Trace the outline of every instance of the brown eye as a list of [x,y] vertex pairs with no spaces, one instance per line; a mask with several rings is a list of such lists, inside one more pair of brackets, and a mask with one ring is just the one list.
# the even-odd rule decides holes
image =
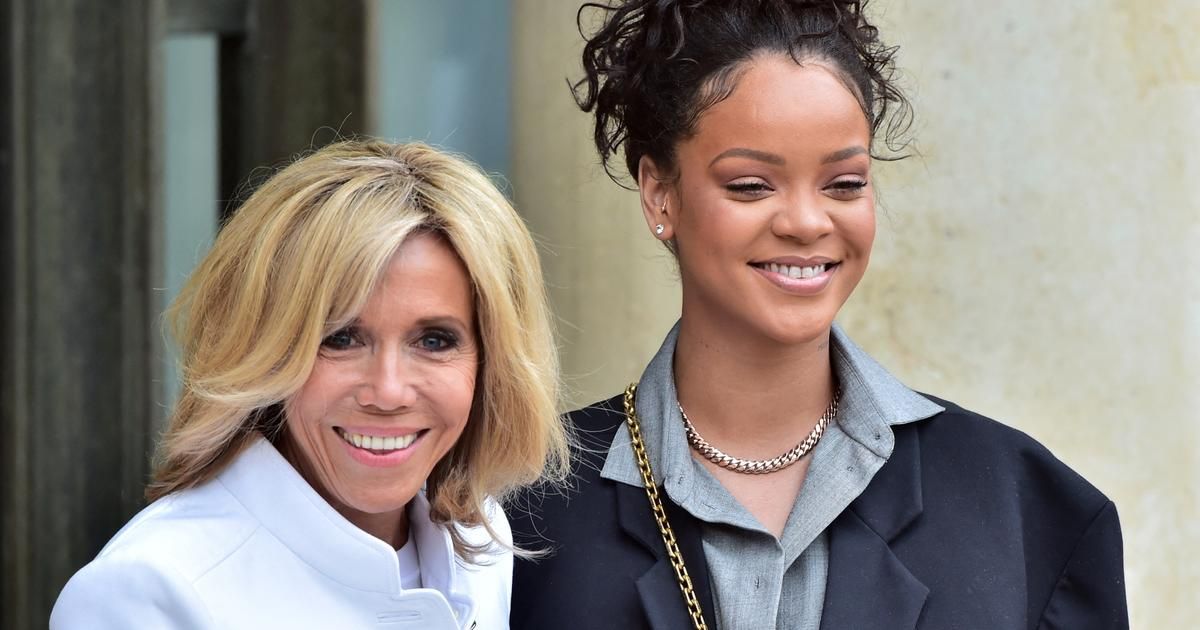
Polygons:
[[834,182],[826,189],[838,198],[849,199],[860,197],[868,182],[864,179],[845,179]]
[[760,196],[772,191],[769,185],[760,180],[738,180],[725,185],[726,190],[736,195],[751,197]]

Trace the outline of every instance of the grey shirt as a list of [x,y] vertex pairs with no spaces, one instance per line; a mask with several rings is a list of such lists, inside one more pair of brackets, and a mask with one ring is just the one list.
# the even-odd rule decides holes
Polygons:
[[[816,629],[820,626],[828,569],[827,527],[862,492],[893,451],[894,437],[890,427],[931,417],[944,409],[905,387],[854,344],[836,324],[832,332],[832,365],[842,390],[839,413],[811,454],[810,468],[779,539],[774,538],[691,454],[679,413],[673,373],[673,358],[679,325],[674,326],[639,380],[636,407],[655,479],[673,501],[701,522],[702,541],[708,566],[718,627],[726,630],[776,628]],[[600,476],[638,487],[644,486],[630,447],[628,430],[623,424],[615,435]]]

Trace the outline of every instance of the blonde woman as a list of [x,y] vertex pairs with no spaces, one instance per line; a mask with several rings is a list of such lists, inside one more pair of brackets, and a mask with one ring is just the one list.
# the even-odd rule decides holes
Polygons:
[[170,312],[183,355],[183,386],[147,494],[152,503],[128,523],[65,587],[52,613],[51,628],[358,628],[507,628],[512,562],[509,526],[497,502],[518,485],[562,474],[566,439],[556,415],[557,368],[539,263],[528,232],[514,210],[476,167],[423,145],[354,141],[327,147],[291,165],[266,182],[229,221]]

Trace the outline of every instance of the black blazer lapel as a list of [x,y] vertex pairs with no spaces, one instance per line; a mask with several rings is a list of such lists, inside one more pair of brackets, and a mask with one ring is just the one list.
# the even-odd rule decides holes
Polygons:
[[929,592],[928,588],[916,578],[893,552],[889,544],[922,513],[920,454],[917,430],[911,427],[903,427],[896,430],[896,446],[888,462],[879,470],[866,490],[829,528],[830,557],[826,594],[821,626],[825,630],[908,630],[915,627]]
[[[643,546],[654,557],[654,563],[637,581],[637,587],[650,627],[656,630],[676,630],[692,626],[690,616],[663,541],[652,513],[649,501],[643,488],[617,483],[618,518],[624,532]],[[712,613],[711,593],[707,565],[703,550],[699,523],[694,518],[668,499],[660,486],[660,492],[666,512],[708,626],[715,629]]]

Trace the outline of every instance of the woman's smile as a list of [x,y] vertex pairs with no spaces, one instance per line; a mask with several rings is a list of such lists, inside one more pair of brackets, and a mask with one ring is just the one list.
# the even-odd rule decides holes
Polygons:
[[334,431],[344,443],[350,456],[363,465],[377,467],[387,467],[399,465],[407,461],[412,453],[422,446],[422,438],[428,433],[428,429],[412,431],[390,432],[382,433],[377,431],[365,432],[352,431],[334,426]]
[[828,262],[807,262],[799,264],[791,264],[774,262],[750,263],[750,267],[773,285],[788,293],[800,296],[818,295],[829,286],[839,266],[837,262]]

